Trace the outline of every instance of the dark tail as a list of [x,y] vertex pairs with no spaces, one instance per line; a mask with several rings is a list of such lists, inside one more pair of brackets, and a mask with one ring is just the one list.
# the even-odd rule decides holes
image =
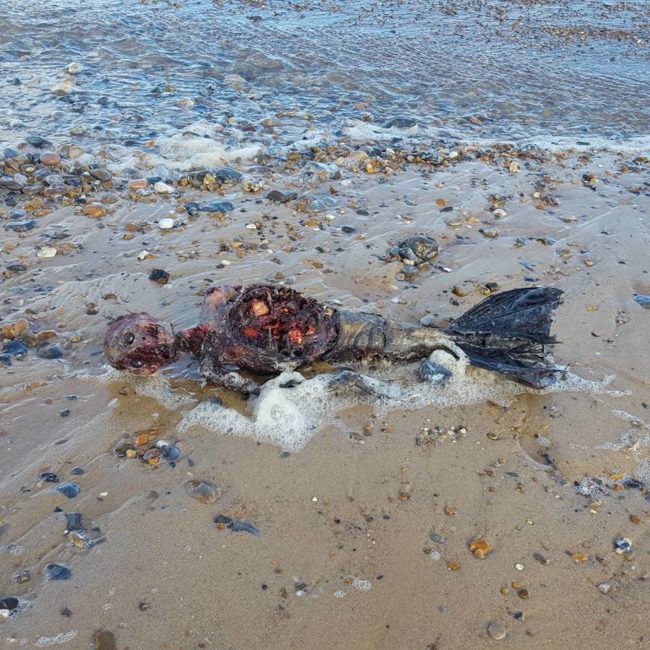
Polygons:
[[468,311],[452,323],[445,331],[468,356],[471,363],[476,366],[508,375],[533,386],[541,387],[562,370],[554,366],[548,350],[556,341],[550,333],[554,309],[560,304],[563,291],[552,288],[533,287],[514,289],[491,296]]

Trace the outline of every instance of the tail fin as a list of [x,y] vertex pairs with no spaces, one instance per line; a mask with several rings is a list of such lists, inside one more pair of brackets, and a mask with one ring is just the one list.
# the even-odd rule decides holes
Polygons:
[[551,288],[533,287],[516,289],[493,295],[472,308],[451,324],[445,331],[466,354],[473,365],[505,374],[539,388],[561,370],[552,365],[547,347],[557,342],[550,332],[554,310],[561,302],[562,290]]

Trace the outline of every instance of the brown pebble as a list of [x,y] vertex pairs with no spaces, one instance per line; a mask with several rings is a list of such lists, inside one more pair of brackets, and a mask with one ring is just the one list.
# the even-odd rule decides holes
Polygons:
[[95,632],[92,639],[93,643],[94,650],[116,650],[117,647],[114,635],[112,632],[105,630],[100,630]]
[[630,519],[631,523],[635,524],[639,524],[641,522],[641,518],[637,515],[632,514],[631,516],[630,514]]
[[83,209],[83,213],[84,215],[96,218],[100,218],[106,215],[107,212],[105,207],[101,205],[92,204],[90,205],[86,205]]
[[146,188],[148,185],[147,179],[136,179],[128,182],[128,189],[133,191]]
[[48,152],[41,154],[40,159],[41,164],[48,166],[58,166],[61,162],[61,158],[58,154],[51,152]]
[[476,559],[485,559],[490,552],[490,547],[488,543],[484,538],[478,538],[471,541],[469,545],[469,549],[470,551]]
[[528,599],[529,597],[529,593],[527,589],[520,589],[519,591],[518,589],[517,595],[522,599]]
[[452,571],[456,571],[460,569],[460,563],[456,561],[449,561],[447,565],[450,570]]

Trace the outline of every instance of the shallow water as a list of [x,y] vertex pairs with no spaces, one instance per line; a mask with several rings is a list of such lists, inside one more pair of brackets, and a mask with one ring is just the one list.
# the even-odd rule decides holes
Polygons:
[[[104,0],[59,0],[51,3],[24,3],[17,11],[9,2],[0,6],[0,140],[13,145],[24,135],[40,135],[56,142],[76,134],[76,142],[95,152],[100,146],[125,145],[129,149],[157,149],[146,142],[161,135],[172,135],[199,121],[207,123],[226,147],[251,141],[272,150],[297,146],[305,139],[330,141],[359,119],[380,127],[402,117],[407,134],[462,140],[506,140],[548,142],[560,138],[570,142],[620,142],[647,136],[650,26],[649,5],[642,1],[605,4],[592,0],[545,2],[360,2],[304,2],[296,9],[284,2],[188,2],[115,3]],[[67,76],[71,85],[58,97],[52,89],[67,77],[63,70],[71,63],[81,64],[80,73]],[[389,137],[403,137],[405,128],[392,128]],[[263,119],[272,119],[274,126],[263,126]]]

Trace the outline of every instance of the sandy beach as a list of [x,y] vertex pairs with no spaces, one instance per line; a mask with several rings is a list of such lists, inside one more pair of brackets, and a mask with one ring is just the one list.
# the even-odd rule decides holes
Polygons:
[[[34,80],[0,121],[0,265],[0,648],[55,647],[71,649],[313,649],[647,648],[650,564],[649,266],[650,162],[639,131],[622,112],[622,140],[604,145],[596,119],[583,141],[561,122],[559,138],[519,144],[482,131],[474,141],[432,135],[436,123],[393,108],[393,125],[373,120],[388,104],[361,105],[339,130],[319,114],[311,120],[288,108],[262,120],[250,107],[251,130],[231,115],[219,124],[202,114],[147,134],[147,119],[134,121],[134,144],[124,143],[130,108],[120,108],[114,132],[69,129],[39,141],[29,123],[10,125],[38,86]],[[101,347],[108,322],[122,314],[145,311],[182,329],[194,325],[208,286],[257,282],[283,283],[334,307],[379,313],[392,320],[436,327],[458,317],[489,295],[517,287],[549,286],[565,292],[553,326],[555,363],[566,370],[554,385],[540,391],[484,370],[459,365],[446,386],[427,386],[417,378],[417,363],[358,363],[354,369],[399,387],[400,399],[374,398],[351,386],[329,387],[321,379],[334,368],[325,362],[302,368],[295,387],[279,388],[277,378],[250,399],[202,382],[195,360],[186,355],[156,376],[136,378],[109,368]],[[440,251],[431,263],[413,267],[386,255],[399,241],[419,232],[439,240]],[[282,8],[245,4],[243,30],[287,29]],[[238,109],[255,100],[255,77],[225,78],[214,81]],[[618,31],[620,55],[639,61],[633,33]],[[83,86],[83,74],[71,68],[58,78]],[[176,455],[143,454],[162,440]],[[61,109],[73,125],[76,90]],[[512,34],[528,34],[526,23],[514,21]],[[513,112],[513,129],[526,129]],[[19,70],[8,57],[0,65]]]

